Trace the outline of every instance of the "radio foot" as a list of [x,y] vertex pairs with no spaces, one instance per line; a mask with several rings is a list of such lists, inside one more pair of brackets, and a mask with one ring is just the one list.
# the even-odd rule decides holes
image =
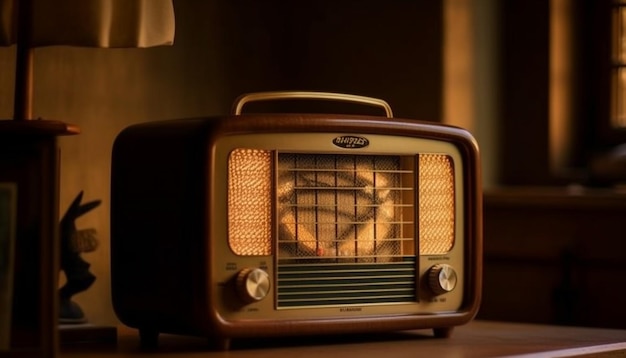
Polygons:
[[437,338],[448,338],[451,336],[453,329],[453,327],[442,327],[438,328],[433,328],[434,337]]
[[209,337],[207,339],[209,346],[212,350],[219,351],[226,351],[230,350],[231,340],[227,338]]
[[156,349],[158,346],[158,342],[159,332],[151,329],[139,329],[140,345],[141,349],[150,350]]

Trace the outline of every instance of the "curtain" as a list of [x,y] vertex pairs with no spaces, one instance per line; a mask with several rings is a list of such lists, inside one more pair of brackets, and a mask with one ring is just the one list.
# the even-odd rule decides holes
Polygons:
[[[149,47],[173,44],[175,28],[174,12],[172,0],[32,0],[33,8],[32,45],[37,47],[41,46],[62,45],[96,47]],[[0,0],[0,45],[6,46],[16,43],[16,5],[19,0]]]

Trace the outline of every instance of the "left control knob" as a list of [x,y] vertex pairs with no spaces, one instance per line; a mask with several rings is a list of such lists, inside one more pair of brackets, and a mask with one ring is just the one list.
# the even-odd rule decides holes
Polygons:
[[270,278],[266,271],[258,268],[244,268],[236,275],[236,288],[241,299],[247,303],[251,303],[259,301],[266,297],[270,290]]

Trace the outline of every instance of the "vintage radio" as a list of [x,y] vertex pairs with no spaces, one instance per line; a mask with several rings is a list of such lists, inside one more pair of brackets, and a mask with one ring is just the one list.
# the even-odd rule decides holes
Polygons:
[[[111,216],[111,259],[113,306],[121,322],[139,330],[143,345],[155,344],[160,332],[208,337],[224,348],[234,338],[367,332],[432,328],[435,336],[448,336],[453,327],[470,321],[478,310],[481,286],[482,222],[480,167],[476,142],[466,130],[438,124],[393,118],[387,102],[367,97],[316,92],[270,92],[245,95],[236,100],[232,116],[139,123],[123,130],[115,140],[112,159]],[[292,98],[308,98],[350,101],[382,107],[389,118],[375,116],[310,114],[240,114],[246,102]]]

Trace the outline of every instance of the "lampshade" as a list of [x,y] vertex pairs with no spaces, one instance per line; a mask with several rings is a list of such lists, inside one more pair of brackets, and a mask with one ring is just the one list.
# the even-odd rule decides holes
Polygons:
[[14,120],[32,120],[33,52],[34,47],[58,45],[98,47],[147,47],[173,44],[175,24],[172,0],[0,0],[0,45],[17,45],[16,58],[14,112]]
[[[29,0],[31,9],[29,45],[33,47],[56,45],[99,47],[147,47],[173,44],[175,24],[172,0]],[[19,0],[0,0],[0,45],[6,46],[14,44],[18,41],[17,32],[23,30],[23,24],[18,26],[18,6],[22,7],[29,1]]]

